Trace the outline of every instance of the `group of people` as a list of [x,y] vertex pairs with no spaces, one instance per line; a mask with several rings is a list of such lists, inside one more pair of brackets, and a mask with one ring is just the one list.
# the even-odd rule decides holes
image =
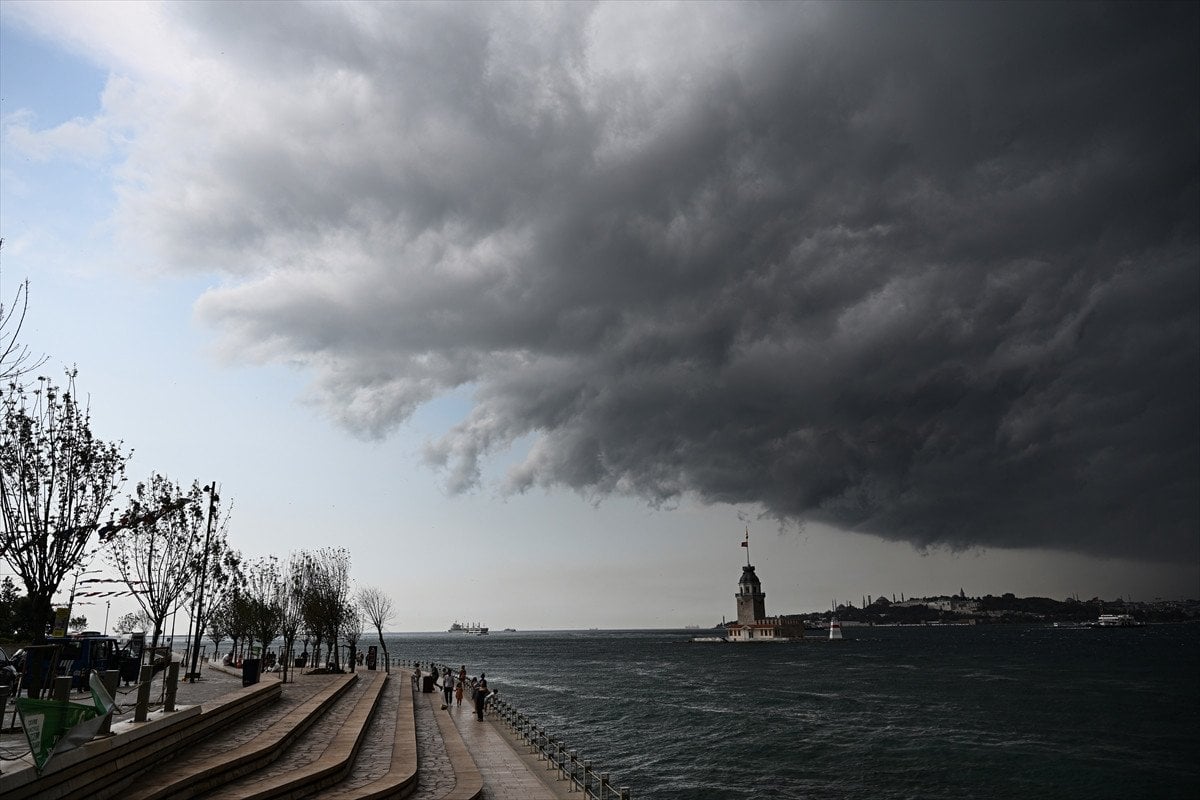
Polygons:
[[[464,695],[469,690],[478,720],[482,720],[487,699],[494,692],[489,690],[485,673],[481,673],[478,679],[468,676],[465,665],[461,666],[456,676],[449,666],[443,666],[440,671],[436,664],[431,663],[429,676],[436,687],[442,690],[444,698],[443,709],[449,710],[452,706],[461,707]],[[419,662],[414,665],[414,681],[417,691],[421,691],[422,670]]]

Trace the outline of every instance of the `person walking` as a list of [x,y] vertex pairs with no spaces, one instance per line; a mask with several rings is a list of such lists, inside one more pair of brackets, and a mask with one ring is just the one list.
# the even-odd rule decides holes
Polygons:
[[444,668],[442,679],[442,686],[444,698],[444,706],[448,711],[452,703],[452,699],[455,689],[455,680],[451,670],[448,666]]
[[455,691],[456,705],[461,708],[464,692],[464,688],[467,681],[467,673],[464,665],[462,665],[459,672],[456,684]]
[[484,719],[484,713],[486,701],[489,692],[485,674],[481,673],[474,699],[477,719],[481,721]]

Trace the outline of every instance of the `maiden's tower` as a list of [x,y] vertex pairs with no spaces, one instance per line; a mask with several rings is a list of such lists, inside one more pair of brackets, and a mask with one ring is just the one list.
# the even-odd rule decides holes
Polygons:
[[765,609],[765,595],[754,567],[749,561],[748,530],[741,547],[746,548],[746,564],[743,568],[736,595],[737,611],[737,622],[726,626],[726,639],[735,642],[762,641],[783,641],[804,638],[804,628],[801,622],[779,617],[767,617]]

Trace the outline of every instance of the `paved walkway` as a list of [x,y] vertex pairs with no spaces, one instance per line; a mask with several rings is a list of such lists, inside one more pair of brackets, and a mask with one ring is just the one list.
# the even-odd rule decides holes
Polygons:
[[449,713],[483,777],[484,785],[482,800],[561,800],[568,797],[565,782],[555,781],[555,772],[546,770],[544,764],[515,744],[510,742],[503,732],[503,724],[489,717],[480,722],[476,717],[473,708],[465,699],[462,707],[453,707]]
[[[555,781],[556,773],[545,768],[501,722],[490,717],[479,722],[469,702],[443,710],[441,693],[417,694],[413,702],[419,767],[417,786],[409,800],[439,800],[456,788],[456,776],[445,738],[456,728],[483,780],[482,800],[571,800],[579,795],[568,795],[565,781]],[[349,779],[317,795],[328,799],[381,777],[391,765],[401,682],[411,680],[406,670],[393,670]],[[287,686],[282,699],[249,718],[229,726],[220,737],[213,737],[176,756],[167,769],[223,753],[248,741],[328,683],[318,677],[297,674]],[[310,733],[314,737],[286,753],[277,763],[250,779],[257,780],[295,767],[314,748],[321,748],[371,680],[360,680]],[[181,707],[207,703],[241,686],[240,672],[207,664],[198,683],[180,683],[176,703]],[[16,730],[0,738],[0,757],[29,759],[23,735]],[[125,709],[121,717],[131,716],[135,695],[122,687],[116,699]],[[277,674],[263,675],[263,681],[278,680]],[[160,700],[156,685],[152,703]],[[444,735],[439,723],[447,729]]]

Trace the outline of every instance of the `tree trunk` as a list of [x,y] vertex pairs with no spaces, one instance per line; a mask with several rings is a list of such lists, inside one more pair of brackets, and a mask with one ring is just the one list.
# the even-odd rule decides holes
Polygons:
[[52,597],[47,594],[30,591],[27,586],[27,592],[30,602],[30,622],[31,630],[28,632],[34,643],[39,644],[45,643],[48,637],[47,630],[53,619]]
[[387,648],[382,635],[381,627],[377,627],[377,632],[381,648],[384,658],[385,672],[390,673],[390,659]]

